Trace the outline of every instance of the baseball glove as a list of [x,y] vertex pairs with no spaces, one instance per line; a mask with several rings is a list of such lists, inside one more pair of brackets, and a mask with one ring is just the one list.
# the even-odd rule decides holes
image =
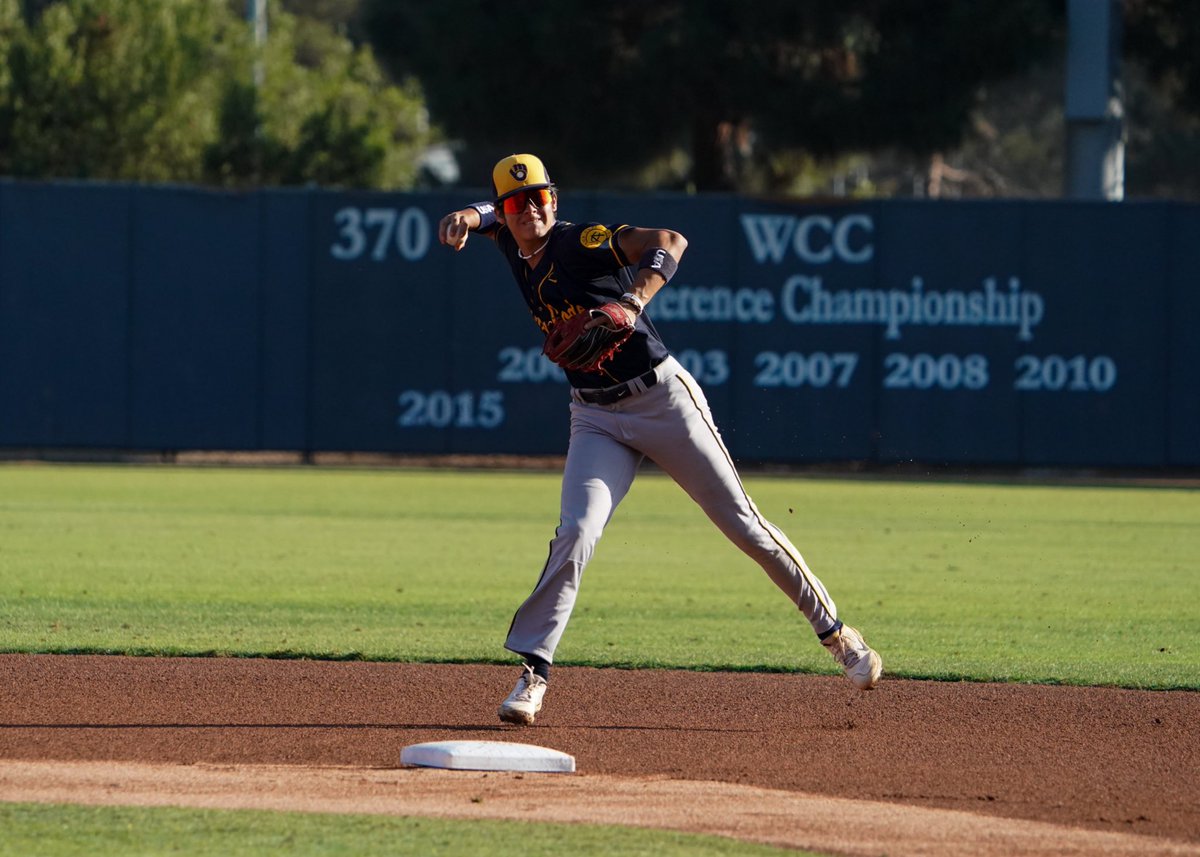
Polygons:
[[[590,372],[598,370],[632,334],[635,326],[624,306],[614,303],[608,303],[555,325],[548,334],[543,346],[543,353],[551,360],[562,368],[575,371]],[[584,326],[595,319],[600,319],[600,324],[585,330]]]

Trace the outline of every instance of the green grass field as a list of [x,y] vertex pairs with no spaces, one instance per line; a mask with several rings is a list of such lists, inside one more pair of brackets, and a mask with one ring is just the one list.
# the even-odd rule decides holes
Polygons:
[[[539,574],[557,518],[558,475],[549,473],[11,465],[0,468],[0,650],[14,652],[104,652],[142,654],[210,654],[464,662],[509,661],[501,646],[510,616]],[[844,618],[861,628],[882,652],[891,676],[1122,685],[1146,688],[1200,688],[1200,491],[1141,488],[1046,487],[749,477],[746,484],[765,514],[787,531],[838,602]],[[587,573],[576,614],[557,655],[562,664],[834,672],[803,621],[761,571],[729,544],[670,480],[650,472],[640,477],[611,524]]]
[[463,857],[467,855],[569,855],[573,857],[768,857],[782,853],[779,849],[743,843],[716,837],[617,827],[495,821],[459,822],[430,818],[117,807],[70,807],[50,805],[0,803],[0,857],[91,857],[98,854],[144,857],[182,853],[192,857],[262,857],[266,855],[304,855],[308,857],[358,857],[362,855],[420,855],[424,857]]
[[[316,468],[214,468],[13,464],[0,468],[0,651],[313,657],[446,662],[512,662],[501,646],[511,614],[538,576],[557,518],[558,474]],[[786,530],[838,602],[844,618],[864,630],[894,677],[1100,684],[1152,689],[1200,688],[1200,492],[1179,489],[1074,487],[749,477],[746,484],[765,515]],[[804,622],[756,566],[730,546],[672,482],[650,471],[638,479],[589,566],[574,620],[558,652],[558,663],[708,669],[835,671]],[[42,854],[76,854],[70,833],[97,817],[119,834],[123,811],[52,808]],[[274,829],[240,814],[159,816],[163,825],[189,824],[203,842],[220,830]],[[688,842],[644,853],[761,853],[735,844]],[[357,853],[354,822],[327,821],[330,842],[349,836],[350,848],[285,853]],[[465,854],[479,827],[460,823],[436,834]],[[166,832],[150,850],[129,852],[119,840],[91,853],[162,853],[178,833]],[[605,853],[639,853],[602,834]],[[3,809],[26,821],[43,811]],[[439,853],[415,843],[407,853]],[[221,839],[221,853],[242,853]]]

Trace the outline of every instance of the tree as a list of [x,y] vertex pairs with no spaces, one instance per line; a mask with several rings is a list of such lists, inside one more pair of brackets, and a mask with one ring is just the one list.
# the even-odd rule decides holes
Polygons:
[[[152,181],[211,182],[228,185],[323,183],[375,187],[410,187],[415,179],[419,154],[433,137],[419,88],[410,82],[397,87],[385,79],[369,49],[356,47],[325,23],[299,20],[272,4],[270,40],[258,55],[240,11],[245,4],[223,0],[0,0],[0,173],[35,178],[63,177]],[[265,71],[261,87],[255,82],[256,63]]]
[[368,47],[357,47],[325,24],[279,11],[272,13],[269,38],[261,57],[262,83],[256,86],[248,72],[225,80],[220,111],[221,136],[205,151],[205,176],[210,181],[222,184],[295,184],[352,185],[388,188],[411,187],[416,179],[420,152],[434,139],[419,87],[411,79],[396,87],[388,82]]
[[231,27],[231,19],[213,4],[171,0],[76,0],[46,6],[32,25],[9,19],[10,38],[5,40],[4,58],[7,76],[0,91],[0,171],[17,176],[162,180],[196,180],[201,149],[216,125],[209,105],[214,91],[214,71],[229,55],[233,42],[242,36]]
[[1125,0],[1124,36],[1126,127],[1126,191],[1128,196],[1166,196],[1200,200],[1200,177],[1194,167],[1200,157],[1200,0]]
[[660,0],[654,3],[589,4],[576,0],[542,0],[514,6],[475,0],[436,5],[416,0],[365,0],[365,28],[388,67],[420,78],[433,113],[449,132],[494,159],[496,153],[534,149],[546,155],[560,180],[630,186],[645,184],[646,170],[668,161],[681,148],[689,152],[687,182],[700,190],[743,188],[768,153],[792,148],[819,156],[891,143],[924,153],[954,145],[962,136],[979,86],[1025,68],[1052,46],[1062,18],[1061,0],[980,0],[967,4],[950,0],[860,0],[844,3],[800,3],[793,0]]
[[1200,0],[1124,0],[1124,41],[1126,53],[1144,67],[1150,78],[1162,88],[1165,94],[1191,114],[1200,115]]

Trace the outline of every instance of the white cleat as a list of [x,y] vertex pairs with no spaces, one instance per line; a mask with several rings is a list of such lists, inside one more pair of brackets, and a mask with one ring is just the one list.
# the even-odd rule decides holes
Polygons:
[[868,646],[862,636],[856,629],[843,624],[840,630],[822,642],[843,669],[848,680],[859,690],[869,690],[875,687],[882,673],[883,667],[882,657]]
[[537,713],[541,710],[544,696],[548,686],[545,680],[534,673],[532,667],[526,666],[514,689],[499,708],[499,719],[504,722],[519,725],[533,725]]

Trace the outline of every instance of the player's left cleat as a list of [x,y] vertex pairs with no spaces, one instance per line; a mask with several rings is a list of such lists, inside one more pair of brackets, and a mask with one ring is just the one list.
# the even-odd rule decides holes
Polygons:
[[536,714],[541,710],[544,695],[548,686],[544,679],[534,673],[532,667],[526,665],[514,689],[502,704],[499,710],[499,718],[505,722],[518,725],[533,725]]
[[839,630],[822,642],[843,669],[847,678],[858,690],[869,690],[875,687],[882,673],[883,668],[882,657],[868,646],[862,636],[856,629],[844,624]]

